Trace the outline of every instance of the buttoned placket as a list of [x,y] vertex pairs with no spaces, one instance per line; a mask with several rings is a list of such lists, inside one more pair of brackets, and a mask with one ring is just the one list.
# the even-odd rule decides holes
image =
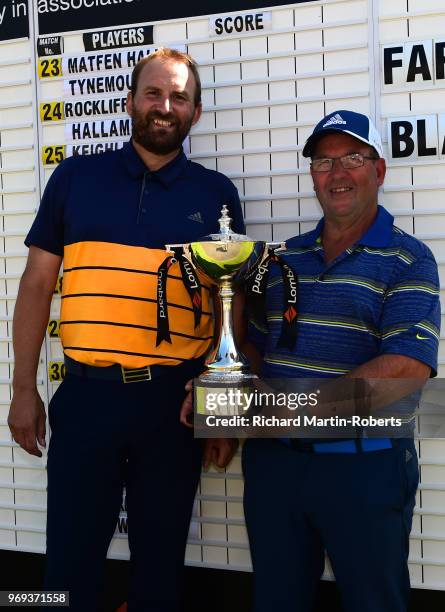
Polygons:
[[323,261],[324,267],[323,269],[314,280],[317,282],[323,282],[324,278],[329,270],[333,270],[331,269],[342,261],[347,257],[353,254],[356,249],[357,244],[352,245],[354,246],[349,247],[342,253],[329,263],[325,262],[324,254],[324,250],[321,244],[321,247],[317,254],[321,259]]
[[147,203],[152,181],[151,171],[145,171],[143,176],[139,201],[137,221],[137,224],[147,224],[147,216],[148,208]]

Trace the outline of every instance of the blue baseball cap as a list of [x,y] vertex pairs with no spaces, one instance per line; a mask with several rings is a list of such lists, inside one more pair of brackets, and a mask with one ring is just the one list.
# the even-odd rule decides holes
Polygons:
[[313,151],[315,145],[321,137],[329,133],[341,132],[346,133],[371,146],[375,149],[379,157],[383,157],[383,150],[381,137],[371,119],[366,115],[347,110],[337,110],[325,116],[316,126],[304,145],[303,152],[303,157],[312,157]]

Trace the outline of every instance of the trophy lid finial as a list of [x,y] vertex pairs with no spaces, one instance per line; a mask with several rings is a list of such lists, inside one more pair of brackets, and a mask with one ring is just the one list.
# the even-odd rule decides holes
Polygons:
[[220,232],[223,235],[233,234],[231,227],[232,218],[229,215],[228,207],[224,204],[221,210],[221,217],[219,218]]

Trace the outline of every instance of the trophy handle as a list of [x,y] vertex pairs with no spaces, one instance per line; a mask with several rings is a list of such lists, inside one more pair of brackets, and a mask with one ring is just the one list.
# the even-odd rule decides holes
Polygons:
[[[266,242],[266,247],[271,248],[274,252],[275,253],[285,252],[287,249],[285,240],[280,242]],[[265,256],[267,256],[267,248],[266,251]]]
[[185,259],[189,262],[192,267],[196,270],[196,266],[193,264],[191,251],[190,246],[190,244],[183,244],[182,247],[182,254]]

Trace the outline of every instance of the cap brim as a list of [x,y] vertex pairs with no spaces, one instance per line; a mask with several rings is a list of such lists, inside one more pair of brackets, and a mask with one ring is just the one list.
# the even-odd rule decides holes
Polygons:
[[316,143],[326,134],[331,133],[342,131],[338,129],[333,128],[329,128],[311,135],[307,140],[302,151],[303,157],[311,157],[313,149]]
[[381,157],[377,149],[369,142],[363,138],[347,130],[333,127],[330,127],[310,136],[306,142],[302,151],[303,157],[311,157],[313,152],[314,147],[319,140],[324,136],[330,133],[342,133],[347,134],[364,143],[373,148],[376,152],[379,157]]

